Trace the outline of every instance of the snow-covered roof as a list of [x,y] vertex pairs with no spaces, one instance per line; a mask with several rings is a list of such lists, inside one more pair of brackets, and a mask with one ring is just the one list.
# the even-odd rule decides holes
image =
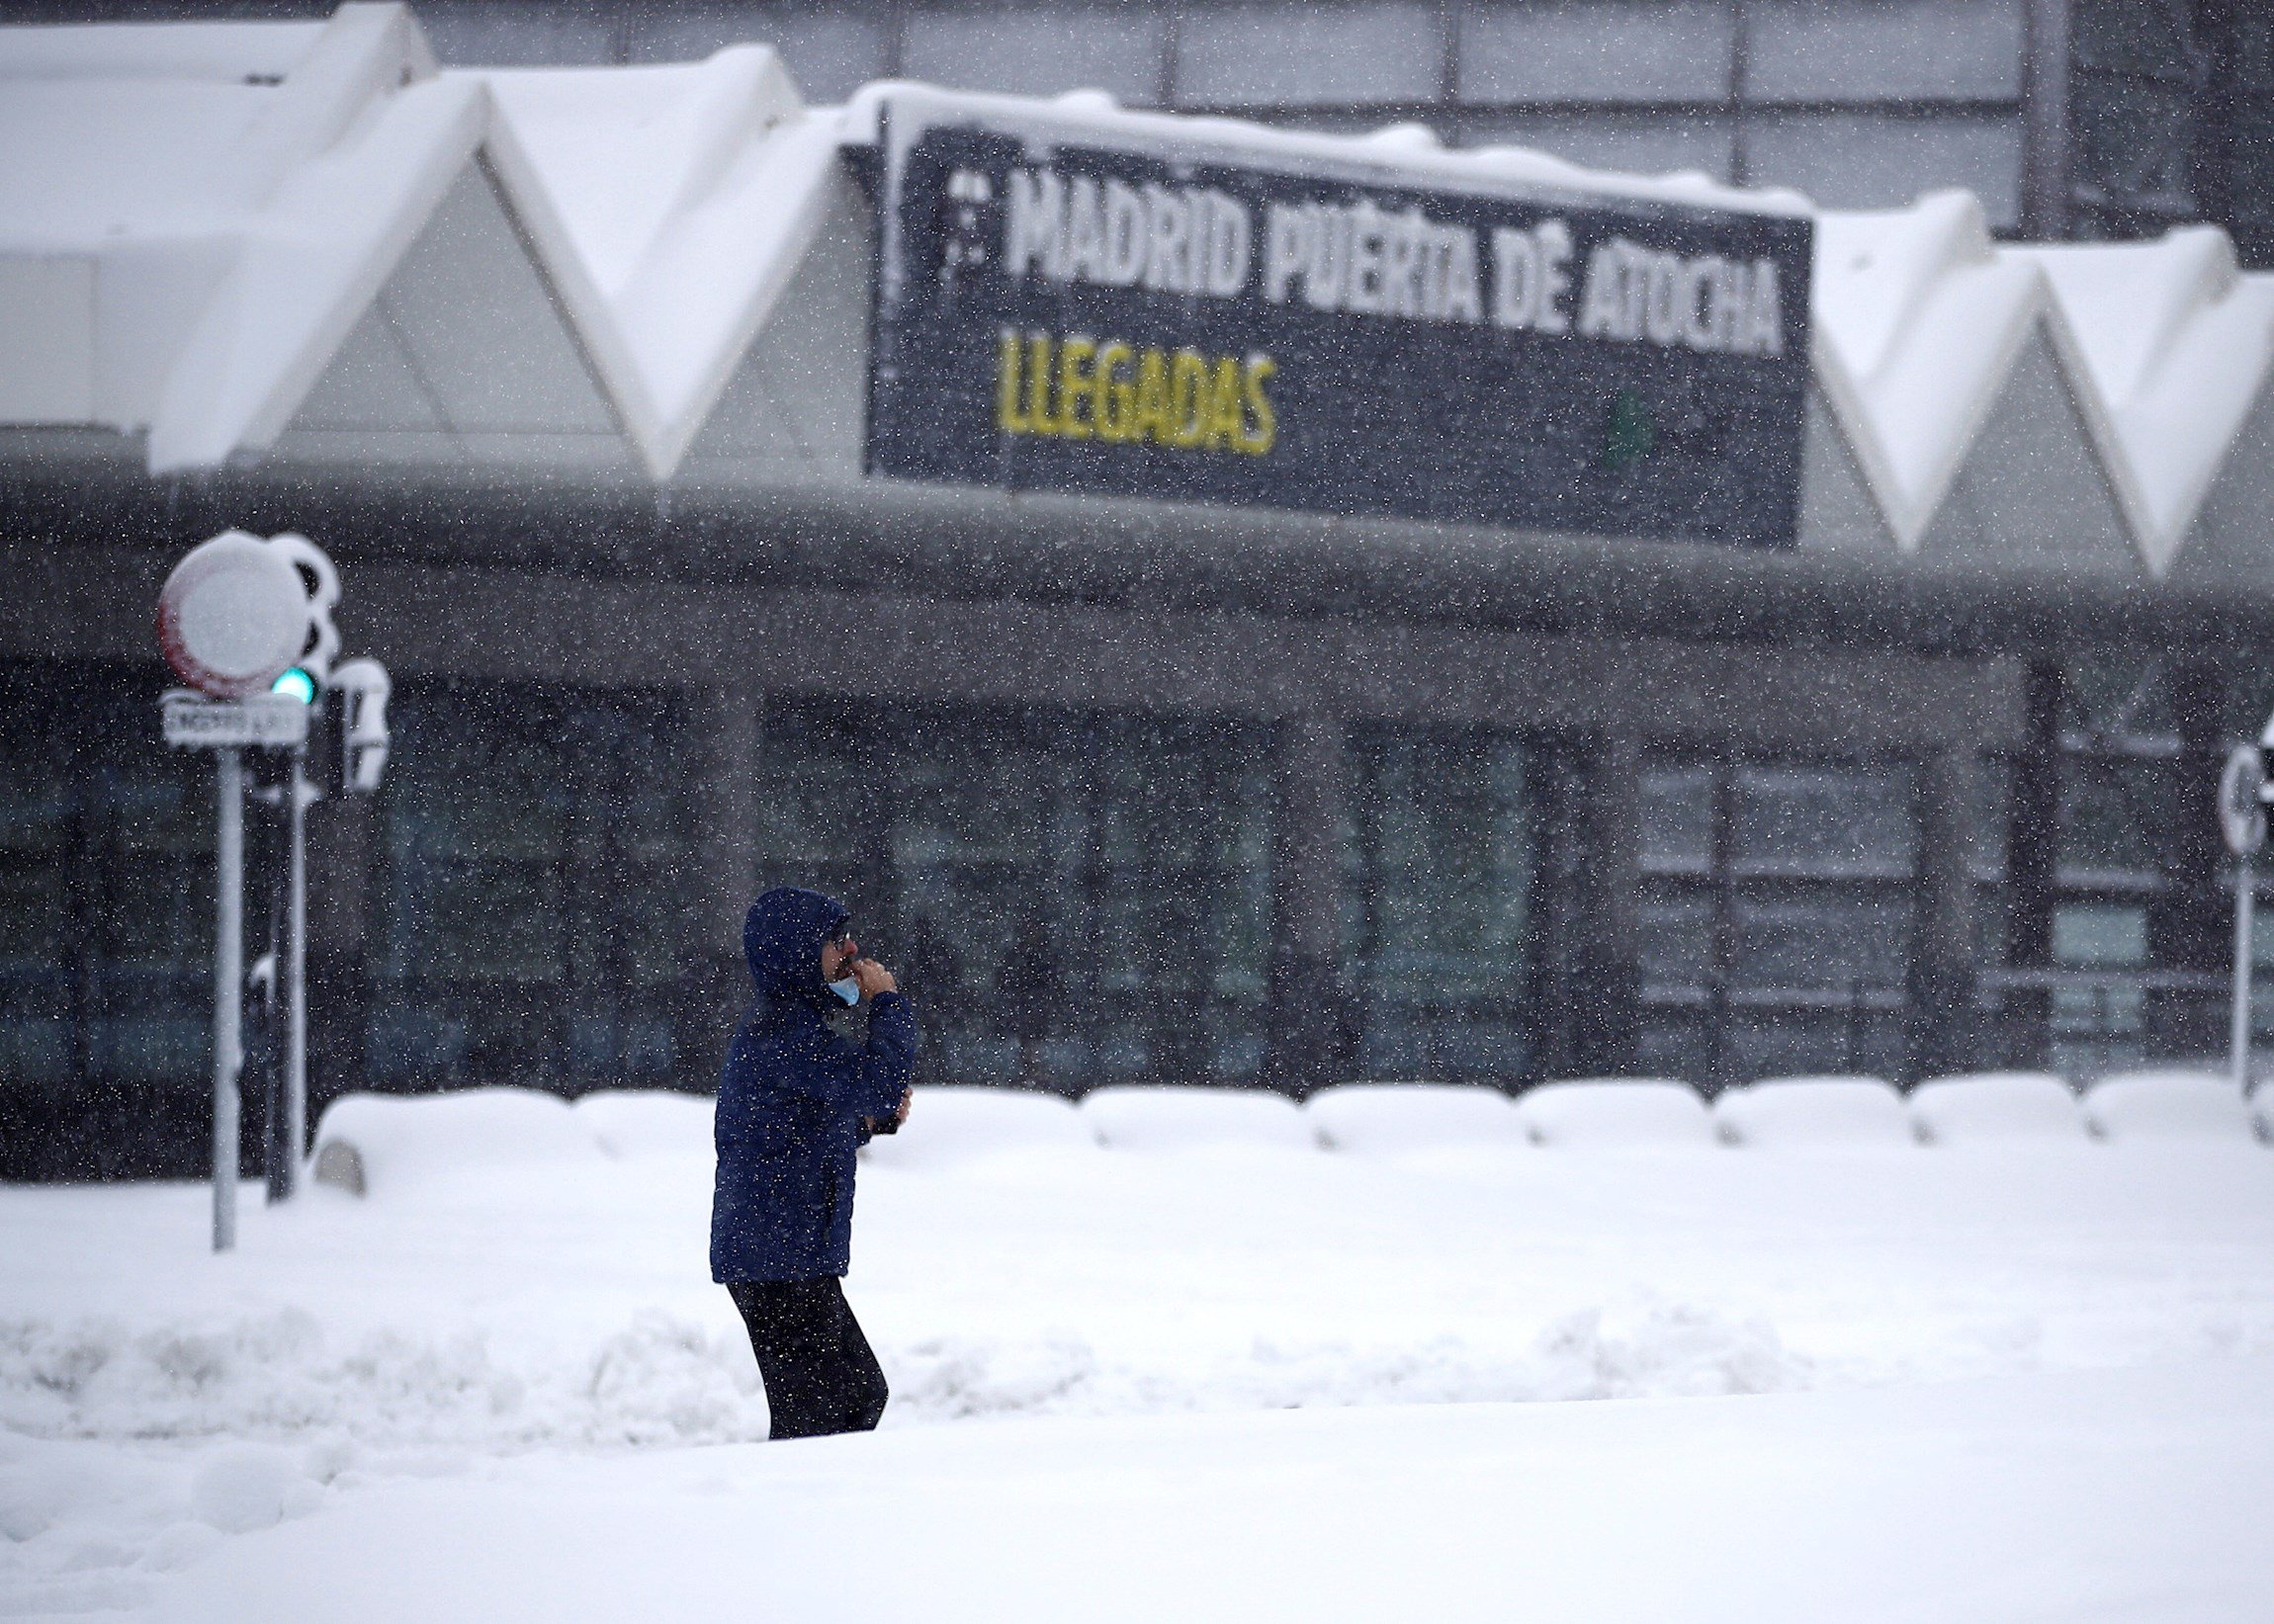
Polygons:
[[[423,437],[399,437],[400,455],[560,456],[604,441],[658,480],[764,438],[756,423],[815,373],[823,341],[768,320],[786,299],[845,299],[837,283],[867,275],[859,245],[815,246],[850,229],[842,148],[870,143],[892,84],[866,86],[842,108],[808,108],[772,49],[739,44],[700,62],[648,67],[439,72],[408,7],[347,3],[328,22],[0,27],[0,428],[100,427],[141,437],[151,472],[215,467],[353,433],[420,389]],[[1891,212],[1817,211],[1795,193],[1732,190],[1695,173],[1650,178],[1587,170],[1523,147],[1447,150],[1416,125],[1342,136],[1120,108],[1096,91],[1052,100],[969,96],[974,111],[1028,114],[1287,157],[1363,161],[1423,184],[1519,183],[1568,193],[1813,215],[1817,225],[1813,366],[1827,425],[1860,489],[1853,505],[1890,554],[2008,545],[2000,494],[2075,463],[2071,510],[2102,503],[2142,568],[2162,575],[2206,525],[2253,529],[2240,553],[2274,573],[2274,531],[2255,502],[2217,496],[2242,443],[2274,435],[2274,277],[2241,273],[2222,232],[2194,226],[2143,245],[1999,246],[1971,195],[1943,191]],[[519,323],[560,352],[516,372],[440,311],[471,279],[525,288]],[[845,404],[833,397],[818,415],[842,438]],[[793,423],[775,438],[804,445],[813,426]],[[2065,434],[2077,455],[2039,454]],[[443,262],[485,252],[481,271]]]

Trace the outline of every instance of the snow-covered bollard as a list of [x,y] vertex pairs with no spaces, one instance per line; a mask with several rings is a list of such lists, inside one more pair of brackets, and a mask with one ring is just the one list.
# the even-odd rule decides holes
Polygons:
[[1863,1076],[1806,1076],[1765,1079],[1722,1093],[1711,1108],[1719,1137],[1727,1144],[1766,1149],[1895,1147],[1916,1144],[1916,1137],[1899,1092],[1884,1079]]
[[417,1095],[347,1094],[325,1109],[316,1133],[315,1175],[318,1181],[364,1195],[374,1186],[393,1188],[429,1177],[496,1172],[531,1166],[598,1165],[606,1162],[591,1122],[559,1096],[527,1088],[485,1087]]
[[2254,1137],[2250,1113],[2239,1092],[2228,1078],[2212,1071],[2189,1068],[2153,1068],[2111,1074],[2087,1089],[2081,1103],[2087,1125],[2096,1136],[2116,1143],[2152,1140],[2242,1141]]
[[923,1170],[942,1169],[984,1155],[1031,1151],[1094,1153],[1094,1136],[1071,1102],[1058,1095],[1023,1089],[959,1085],[924,1085],[914,1089],[909,1121],[897,1134],[873,1138],[862,1154],[876,1166]]
[[605,1089],[581,1095],[572,1105],[573,1114],[585,1125],[604,1154],[619,1160],[657,1157],[704,1157],[712,1154],[715,1100],[713,1095],[658,1089]]
[[1268,1091],[1204,1086],[1115,1086],[1094,1089],[1082,1100],[1080,1112],[1101,1146],[1111,1150],[1165,1151],[1231,1146],[1315,1150],[1311,1129],[1293,1100]]
[[1328,1087],[1309,1097],[1303,1108],[1322,1149],[1360,1154],[1382,1154],[1460,1147],[1526,1146],[1530,1143],[1510,1097],[1491,1086],[1421,1083],[1356,1083]]
[[1687,1083],[1668,1079],[1581,1079],[1541,1084],[1520,1097],[1516,1110],[1533,1144],[1574,1149],[1646,1149],[1709,1147],[1715,1142],[1712,1124],[1704,1098]]
[[1922,1143],[1939,1146],[2041,1144],[2073,1145],[2084,1142],[2087,1130],[2075,1094],[2063,1078],[2050,1072],[2006,1071],[1960,1074],[1923,1082],[1913,1089],[1908,1104],[1914,1126]]

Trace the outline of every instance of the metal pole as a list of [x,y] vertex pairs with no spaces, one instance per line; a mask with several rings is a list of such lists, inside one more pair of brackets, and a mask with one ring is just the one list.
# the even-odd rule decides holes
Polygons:
[[2239,1092],[2248,1090],[2251,1038],[2251,1004],[2254,950],[2254,865],[2248,857],[2240,859],[2236,893],[2230,1038],[2230,1074]]
[[312,795],[306,776],[306,745],[300,745],[291,751],[287,957],[285,969],[287,1007],[285,1118],[285,1153],[280,1165],[282,1198],[289,1199],[297,1192],[300,1165],[306,1148],[306,809]]
[[240,1020],[242,995],[241,919],[243,853],[242,756],[238,747],[218,749],[217,932],[214,1035],[213,1243],[216,1253],[234,1247],[239,1127],[238,1071],[241,1065]]

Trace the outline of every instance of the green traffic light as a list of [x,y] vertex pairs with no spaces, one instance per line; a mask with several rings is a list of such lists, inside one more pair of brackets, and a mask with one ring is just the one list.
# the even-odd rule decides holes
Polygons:
[[296,666],[286,669],[272,684],[272,693],[289,695],[305,705],[312,705],[317,693],[317,685],[311,674],[301,667]]

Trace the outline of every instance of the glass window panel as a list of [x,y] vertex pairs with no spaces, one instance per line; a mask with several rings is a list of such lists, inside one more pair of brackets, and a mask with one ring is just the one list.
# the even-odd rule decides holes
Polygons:
[[520,0],[421,0],[416,15],[439,61],[450,66],[599,65],[616,60],[616,24],[604,17],[530,6]]
[[1925,99],[1998,100],[2019,98],[2026,25],[2023,0],[1757,0],[1749,9],[1747,92],[1755,100],[1807,102]]
[[1908,875],[1914,862],[1915,836],[1908,772],[1897,767],[1746,766],[1736,769],[1732,795],[1731,871],[1741,875],[1788,875],[1826,878],[1888,878]]
[[2062,668],[2060,722],[2063,730],[2113,738],[2176,740],[2175,726],[2161,660],[2150,654],[2068,662]]
[[1735,137],[1733,121],[1715,116],[1610,114],[1583,113],[1534,115],[1474,121],[1464,127],[1463,145],[1512,144],[1535,148],[1574,163],[1593,168],[1650,175],[1696,170],[1723,183],[1731,179]]
[[920,10],[910,13],[904,32],[903,72],[910,77],[959,88],[1045,97],[1079,88],[1100,88],[1127,105],[1150,105],[1158,100],[1167,39],[1167,13],[1087,7],[986,11]]
[[374,1073],[402,1083],[509,1080],[539,1086],[661,1076],[653,1026],[668,1020],[686,965],[682,893],[688,833],[674,803],[673,714],[655,696],[417,683],[398,693],[397,736],[414,742],[391,761],[390,792],[382,801],[382,950],[368,1046]]
[[1637,910],[1640,976],[1647,986],[1703,985],[1714,980],[1716,957],[1712,896],[1703,891],[1686,892],[1646,891]]
[[1638,3],[1634,0],[1582,0],[1578,3],[1471,5],[1462,16],[1458,77],[1459,96],[1471,102],[1720,101],[1729,94],[1734,32],[1731,6],[1725,3]]
[[1982,757],[1972,778],[1971,838],[1969,849],[1969,872],[1976,881],[1995,882],[2004,880],[2011,831],[2009,825],[2014,766],[2008,757]]
[[1707,1013],[1703,1007],[1646,1007],[1637,1041],[1636,1066],[1644,1074],[1686,1080],[1703,1085],[1707,1075],[1711,1039]]
[[1402,3],[1237,6],[1187,9],[1181,20],[1176,59],[1176,97],[1187,106],[1245,106],[1405,103],[1437,100],[1440,93],[1443,54],[1438,11],[1432,6]]
[[1711,768],[1701,766],[1651,769],[1641,775],[1640,863],[1646,873],[1705,873],[1711,867],[1713,851],[1713,776]]
[[626,22],[628,59],[638,62],[701,59],[727,44],[751,42],[775,45],[802,95],[811,103],[841,102],[862,84],[889,74],[887,29],[881,11],[775,5],[676,5],[640,12]]
[[1827,208],[1887,208],[1905,206],[1926,190],[1961,186],[1976,193],[1993,227],[2013,224],[2018,211],[2022,142],[2019,115],[1793,114],[1751,121],[1744,135],[1750,184],[1793,187]]
[[1725,1074],[1739,1084],[1765,1077],[1843,1072],[1899,1072],[1906,1058],[1900,1015],[1891,1011],[1841,1012],[1745,1010],[1733,1012],[1724,1041],[1726,1046]]
[[1904,983],[1911,928],[1911,908],[1908,895],[1876,895],[1814,886],[1799,894],[1745,895],[1736,903],[1733,985],[1845,991],[1852,988],[1898,986]]
[[1271,791],[1263,739],[1246,728],[1134,724],[1093,730],[1089,736],[1098,831],[1092,884],[1096,900],[1094,961],[1101,999],[1098,1039],[1105,1068],[1135,1065],[1167,1080],[1230,1080],[1249,1073],[1261,1056],[1262,1000],[1269,919],[1268,825]]
[[2055,962],[2066,968],[2093,969],[2139,967],[2147,963],[2146,910],[2135,904],[2064,903],[2055,911],[2053,951]]
[[2150,874],[2160,871],[2169,840],[2167,812],[2173,764],[2167,761],[2070,755],[2062,761],[2059,850],[2061,868],[2074,872]]
[[2192,87],[2201,72],[2201,52],[2185,10],[2166,0],[2080,0],[2072,6],[2071,55],[2078,68],[2158,78]]
[[71,911],[61,852],[43,854],[41,860],[0,861],[0,972],[49,972],[70,949]]
[[2197,91],[2189,85],[2079,72],[2071,89],[2075,184],[2078,197],[2087,204],[2186,217],[2197,212],[2193,169],[2197,144]]
[[4,982],[10,1006],[0,1016],[0,1086],[23,1083],[55,1083],[67,1080],[73,1072],[74,1024],[67,1009],[37,1009],[20,1000],[13,982]]
[[1354,800],[1360,857],[1358,888],[1366,903],[1363,932],[1356,947],[1365,1015],[1359,1064],[1378,1075],[1514,1077],[1523,1073],[1530,1039],[1526,1020],[1531,961],[1530,906],[1534,841],[1530,750],[1506,736],[1407,733],[1387,729],[1362,732],[1354,743]]
[[94,1071],[108,1079],[143,1084],[189,1079],[209,1072],[211,1049],[210,1015],[187,1013],[143,1014],[98,1019],[89,1024],[89,1065]]

